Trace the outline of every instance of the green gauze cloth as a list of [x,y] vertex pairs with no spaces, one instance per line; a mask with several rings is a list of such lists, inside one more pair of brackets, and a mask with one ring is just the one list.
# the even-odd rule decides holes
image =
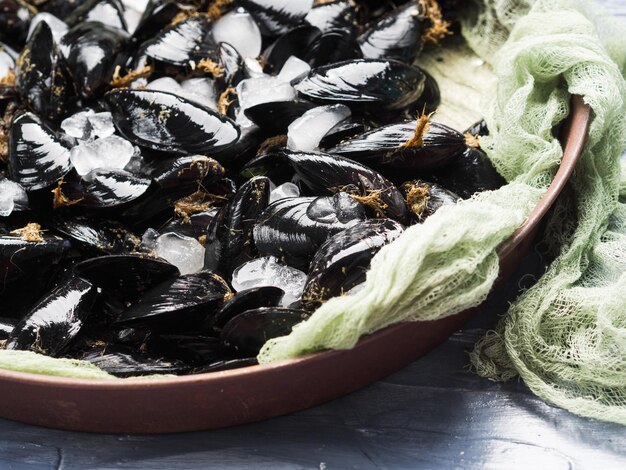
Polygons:
[[571,93],[582,95],[595,112],[585,150],[570,183],[575,196],[560,204],[548,229],[551,239],[559,241],[561,253],[543,278],[514,304],[496,332],[490,334],[478,344],[471,358],[479,374],[495,379],[509,379],[518,373],[538,396],[579,414],[626,424],[626,209],[617,201],[621,184],[619,155],[626,142],[626,87],[620,66],[624,61],[619,49],[605,46],[592,19],[584,4],[567,1],[537,1],[529,11],[530,3],[522,1],[485,0],[468,36],[470,44],[481,43],[484,52],[495,44],[478,40],[487,36],[489,25],[498,24],[501,37],[512,28],[499,22],[494,12],[505,11],[507,19],[520,17],[494,62],[498,83],[489,124],[491,137],[483,141],[491,160],[510,183],[497,191],[483,193],[455,206],[443,208],[420,225],[409,228],[397,241],[381,250],[372,262],[364,289],[353,295],[331,299],[289,335],[268,341],[259,355],[259,362],[266,363],[328,348],[352,348],[360,337],[403,320],[429,320],[451,315],[482,303],[498,275],[496,247],[513,233],[545,191],[561,160],[562,150],[552,130],[568,116]]

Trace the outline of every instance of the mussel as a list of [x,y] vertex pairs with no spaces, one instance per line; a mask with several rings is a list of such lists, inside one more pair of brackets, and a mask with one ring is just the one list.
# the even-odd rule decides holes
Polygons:
[[301,0],[297,1],[283,0],[237,0],[237,4],[242,6],[253,15],[258,22],[263,33],[270,35],[277,35],[285,32],[300,23],[308,13],[312,6],[314,0]]
[[444,205],[454,205],[460,200],[459,196],[437,184],[416,180],[403,183],[400,188],[404,195],[408,207],[417,222],[422,222]]

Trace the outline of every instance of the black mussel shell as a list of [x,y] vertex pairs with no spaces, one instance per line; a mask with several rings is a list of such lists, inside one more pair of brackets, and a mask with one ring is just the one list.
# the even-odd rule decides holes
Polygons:
[[424,8],[421,2],[411,2],[391,11],[375,22],[360,35],[358,40],[365,58],[380,59],[384,58],[399,60],[406,63],[412,63],[420,52],[423,45],[421,38],[428,26],[425,21]]
[[79,7],[90,0],[75,0],[71,1],[63,0],[49,0],[43,1],[38,0],[30,3],[41,4],[40,11],[43,11],[52,14],[58,18],[61,19],[65,18],[71,14]]
[[79,216],[75,217],[57,217],[50,222],[50,225],[57,231],[87,248],[93,249],[108,254],[119,254],[128,253],[136,250],[140,243],[141,239],[120,223],[115,221],[98,218],[93,218],[85,216]]
[[371,219],[357,224],[335,235],[322,245],[311,262],[309,273],[302,296],[302,303],[310,308],[314,308],[332,297],[344,294],[353,287],[365,281],[366,275],[371,260],[379,250],[399,237],[404,230],[403,226],[396,222],[389,219]]
[[109,296],[116,299],[125,304],[134,302],[151,289],[169,280],[173,280],[179,276],[179,272],[176,267],[162,260],[143,255],[128,255],[114,255],[97,257],[84,260],[74,265],[72,269],[74,275],[86,279]]
[[475,123],[463,132],[465,134],[469,134],[473,136],[478,136],[480,137],[489,135],[489,129],[487,123],[485,119],[481,119],[481,120]]
[[152,182],[149,178],[142,177],[124,170],[114,169],[95,169],[86,175],[75,188],[69,183],[64,189],[64,195],[74,201],[77,206],[95,209],[116,207],[133,202],[145,194],[148,190]]
[[298,57],[303,60],[312,43],[321,35],[321,31],[315,27],[307,25],[301,25],[290,30],[275,40],[263,53],[264,63],[264,72],[272,74],[278,74],[281,70],[287,60],[292,56]]
[[305,22],[317,28],[323,32],[334,30],[340,30],[348,32],[354,35],[358,27],[358,21],[357,12],[352,1],[348,0],[337,0],[328,2],[322,2],[314,5],[305,18]]
[[62,238],[50,235],[43,235],[43,241],[26,241],[22,237],[6,235],[1,235],[0,240],[0,294],[11,291],[11,283],[18,281],[31,282],[35,284],[42,283],[59,265],[68,256],[71,246],[69,241]]
[[99,22],[107,26],[121,30],[127,31],[127,25],[124,16],[124,7],[119,0],[86,0],[75,8],[69,15],[64,18],[65,23],[72,27],[84,22]]
[[115,345],[108,345],[96,348],[83,355],[81,359],[89,362],[112,375],[123,378],[128,377],[161,374],[183,374],[189,371],[190,367],[180,360],[163,358],[159,355],[144,353],[127,347]]
[[221,360],[228,356],[220,340],[216,337],[196,335],[174,334],[161,334],[150,339],[149,348],[152,351],[157,351],[163,353],[169,357],[180,359],[186,363],[199,366],[204,365]]
[[258,104],[244,110],[245,115],[262,129],[266,135],[273,136],[286,134],[288,126],[296,119],[303,115],[307,111],[317,106],[316,104],[303,100],[288,101],[268,102]]
[[417,102],[408,109],[407,117],[411,117],[422,114],[430,114],[435,112],[438,108],[441,102],[441,95],[438,83],[433,76],[423,69],[421,69],[425,76],[424,90]]
[[229,87],[235,87],[245,76],[244,60],[234,47],[227,43],[219,43],[219,66],[222,73],[217,77],[215,77],[217,88],[220,92],[224,92]]
[[468,146],[462,154],[457,158],[440,170],[432,174],[432,179],[454,192],[464,199],[470,198],[474,193],[497,189],[506,184],[505,179],[497,172],[486,153],[481,149]]
[[96,296],[96,289],[88,281],[78,278],[73,278],[66,283],[55,289],[44,298],[20,321],[11,334],[7,342],[6,349],[31,350],[55,357],[62,353],[78,332],[89,315]]
[[281,0],[236,0],[236,4],[245,8],[257,21],[263,33],[269,35],[278,35],[286,32],[301,23],[312,7],[313,0],[301,0],[297,1]]
[[401,110],[410,106],[417,101],[423,92],[425,77],[421,69],[394,60],[363,59],[351,61],[346,61],[317,68],[311,71],[308,77],[297,84],[296,88],[303,97],[321,103],[342,103],[350,106],[355,109],[377,113]]
[[288,198],[275,201],[261,214],[253,231],[255,244],[259,252],[263,255],[274,256],[291,266],[306,270],[310,259],[321,245],[331,236],[353,225],[359,221],[365,219],[365,212],[362,206],[344,193],[338,193],[331,197],[322,197],[316,198],[310,197]]
[[17,323],[17,320],[10,318],[0,318],[0,342],[8,339],[11,333],[14,329]]
[[4,42],[17,49],[21,48],[23,43],[26,38],[32,13],[24,2],[17,0],[0,0],[0,41]]
[[191,190],[197,189],[198,185],[208,186],[222,178],[225,174],[225,170],[220,163],[212,158],[201,155],[190,155],[188,156],[182,156],[157,162],[151,175],[155,182],[157,182],[160,188],[164,190],[178,190],[174,192],[184,194]]
[[69,69],[80,94],[85,99],[90,98],[102,92],[112,79],[115,68],[120,62],[118,55],[124,47],[127,41],[127,34],[117,29],[102,24],[98,22],[86,22],[78,24],[69,30],[63,37],[61,41],[61,49],[68,62]]
[[294,175],[294,171],[287,163],[286,158],[282,152],[278,151],[269,151],[260,154],[247,162],[240,172],[241,176],[246,179],[256,176],[267,176],[274,184],[279,185],[291,181]]
[[361,59],[363,55],[355,38],[351,33],[341,30],[331,30],[323,33],[314,40],[311,44],[303,58],[313,68],[319,67],[343,61]]
[[12,179],[20,184],[28,191],[38,190],[52,186],[67,173],[71,170],[72,166],[70,160],[70,150],[54,131],[44,123],[35,115],[31,113],[25,113],[13,120],[9,137],[9,172]]
[[202,326],[202,330],[208,334],[212,334],[217,330],[221,330],[226,323],[236,316],[248,310],[263,307],[278,307],[285,293],[282,289],[274,286],[263,286],[261,287],[247,289],[237,292],[232,298],[228,300],[214,316],[208,317],[206,323]]
[[198,239],[199,238],[206,235],[207,227],[216,215],[218,210],[217,208],[212,208],[210,210],[193,214],[187,217],[187,219],[175,218],[171,219],[158,230],[159,233],[175,233],[178,235],[185,236]]
[[185,4],[177,0],[154,0],[149,1],[135,30],[132,37],[135,42],[140,44],[149,39],[153,38],[162,30],[172,23],[175,17],[181,13],[191,14],[194,10],[194,6]]
[[[454,129],[439,123],[430,121],[422,122],[428,118],[422,117],[417,122],[412,121],[384,126],[374,129],[343,142],[328,151],[329,153],[353,159],[370,166],[381,168],[385,167],[403,170],[433,170],[441,167],[461,155],[465,148],[465,137]],[[419,142],[416,138],[418,132],[420,135]]]
[[230,201],[221,208],[208,227],[205,249],[205,269],[225,275],[230,276],[235,268],[256,257],[257,253],[253,240],[253,231],[257,218],[266,207],[269,201],[270,187],[270,180],[265,177],[255,177],[244,183]]
[[123,312],[118,320],[118,324],[131,325],[148,325],[154,328],[162,327],[170,332],[197,330],[205,318],[219,308],[226,298],[230,296],[231,292],[225,281],[215,274],[208,272],[202,272],[194,274],[188,274],[162,283],[151,289],[129,308]]
[[377,217],[391,218],[405,224],[409,215],[401,193],[392,183],[380,174],[356,161],[335,155],[320,153],[290,152],[284,151],[294,169],[304,184],[317,194],[331,194],[340,191],[349,191],[352,196],[371,209]]
[[211,21],[208,16],[200,14],[191,16],[168,27],[142,44],[142,50],[148,57],[164,63],[181,67],[189,66],[193,69],[200,64],[202,60],[210,60],[217,65],[218,59],[218,47],[211,34]]
[[104,98],[113,116],[115,126],[123,136],[137,145],[167,152],[178,152],[186,154],[202,154],[226,148],[232,145],[238,140],[240,133],[239,127],[232,121],[207,107],[169,93],[146,90],[135,90],[121,89],[107,93]]
[[400,188],[405,197],[407,206],[418,222],[422,222],[444,205],[454,205],[461,199],[458,195],[450,191],[435,183],[424,182],[419,180],[414,180],[403,183]]
[[337,145],[343,141],[363,133],[367,130],[365,123],[363,121],[355,120],[348,118],[335,125],[321,140],[319,146],[323,149],[331,148]]
[[229,370],[258,365],[257,357],[250,357],[246,358],[239,358],[219,360],[211,363],[205,366],[195,368],[190,372],[193,374],[208,373]]
[[231,319],[223,328],[220,337],[225,346],[243,356],[256,355],[267,340],[289,334],[295,325],[307,319],[309,314],[305,311],[281,307],[261,307],[253,310],[249,310]]
[[71,109],[75,100],[75,88],[69,73],[68,65],[54,41],[50,28],[45,21],[41,21],[35,28],[30,38],[18,58],[16,76],[21,98],[24,105],[39,116],[55,122],[68,113]]

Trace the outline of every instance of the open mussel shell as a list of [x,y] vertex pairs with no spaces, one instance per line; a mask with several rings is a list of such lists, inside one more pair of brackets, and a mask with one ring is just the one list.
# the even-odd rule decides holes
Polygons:
[[20,236],[2,235],[0,239],[0,278],[3,282],[0,286],[0,294],[10,292],[12,283],[18,281],[38,283],[47,278],[54,269],[68,256],[71,246],[68,240],[51,235],[43,235],[42,241],[28,241]]
[[182,361],[175,359],[168,359],[155,354],[144,353],[131,348],[118,345],[108,345],[95,348],[83,355],[80,359],[87,361],[114,376],[122,378],[134,376],[138,376],[170,374],[178,375],[183,374],[189,371],[190,367]]
[[428,217],[433,214],[440,208],[445,205],[455,205],[461,198],[456,194],[435,183],[426,182],[418,180],[414,180],[403,183],[400,188],[405,197],[408,207],[417,222],[422,222]]
[[78,333],[82,325],[89,315],[96,296],[96,289],[88,281],[78,278],[72,278],[66,283],[56,288],[31,309],[15,328],[8,339],[6,349],[31,350],[55,357],[62,353],[64,349]]
[[424,117],[417,120],[384,126],[374,129],[343,142],[327,151],[330,153],[353,159],[372,167],[420,171],[440,168],[461,154],[465,149],[465,137],[453,129],[443,124],[431,121],[422,123],[428,118]]
[[9,136],[9,172],[12,179],[20,184],[28,191],[32,191],[49,187],[55,183],[71,170],[70,153],[69,149],[66,145],[52,129],[32,113],[25,113],[14,119]]
[[268,204],[270,191],[270,180],[265,177],[255,177],[244,183],[230,201],[221,208],[208,227],[205,248],[205,261],[204,268],[230,277],[235,268],[255,257],[257,253],[253,239],[253,229],[259,216]]
[[137,145],[165,152],[177,152],[185,154],[203,154],[229,147],[238,140],[240,133],[239,127],[231,120],[204,106],[173,94],[147,90],[137,90],[121,89],[106,93],[104,100],[112,114],[115,126],[123,136]]
[[10,318],[0,318],[0,341],[7,340],[17,324],[17,320]]
[[358,38],[364,57],[376,59],[396,59],[406,63],[412,63],[420,52],[423,44],[421,38],[428,26],[425,20],[424,7],[421,2],[410,2],[391,11],[373,23]]
[[304,20],[306,23],[316,27],[323,32],[334,30],[340,30],[348,32],[354,35],[358,27],[358,15],[354,3],[350,0],[335,0],[333,1],[317,2],[308,13]]
[[217,65],[218,58],[218,47],[211,34],[211,20],[207,15],[200,14],[190,16],[171,25],[141,45],[144,54],[153,59],[164,63],[180,67],[189,67],[194,68],[200,64],[202,60],[209,60]]
[[474,193],[498,189],[506,183],[505,179],[497,172],[488,156],[482,149],[468,146],[459,157],[455,159],[449,164],[432,174],[432,179],[456,193],[462,198],[466,199],[471,197]]
[[22,102],[27,108],[42,117],[51,121],[57,121],[70,110],[75,100],[75,88],[69,73],[68,65],[54,41],[51,29],[45,21],[41,21],[35,28],[30,38],[24,47],[17,61],[16,79]]
[[353,109],[376,113],[400,110],[407,108],[417,101],[422,94],[425,80],[425,76],[419,68],[393,60],[363,59],[341,62],[313,69],[308,77],[304,79],[295,86],[298,92],[307,99],[322,103],[342,103],[352,107]]
[[128,253],[136,250],[142,240],[120,223],[112,220],[107,220],[99,217],[77,216],[75,217],[58,217],[50,221],[50,225],[58,232],[87,248],[108,254],[117,254]]
[[277,35],[282,34],[301,23],[310,10],[313,4],[313,0],[236,0],[236,4],[245,8],[257,21],[263,33],[269,35]]
[[144,195],[148,190],[152,182],[149,178],[142,177],[124,170],[114,169],[95,169],[86,175],[73,190],[69,190],[73,185],[68,184],[68,191],[64,188],[65,196],[69,198],[78,206],[95,209],[110,208],[130,203]]
[[69,69],[80,94],[83,99],[88,99],[102,92],[112,79],[115,67],[118,63],[118,55],[125,46],[128,36],[121,31],[98,22],[94,21],[78,24],[69,30],[63,37],[61,41],[61,49],[67,60]]
[[282,307],[263,307],[244,312],[230,320],[223,328],[220,337],[224,345],[238,354],[246,356],[255,356],[267,340],[289,334],[295,325],[307,319],[309,315],[306,311]]
[[200,273],[184,275],[164,282],[151,289],[129,308],[122,313],[117,323],[121,325],[147,325],[153,328],[164,328],[171,332],[197,330],[207,316],[213,314],[231,294],[229,287],[223,279],[215,274],[206,271]]
[[114,255],[91,258],[76,263],[72,268],[74,275],[88,280],[95,286],[102,290],[105,294],[118,300],[125,305],[134,302],[148,291],[165,282],[176,279],[179,275],[178,268],[162,260],[143,255],[133,254],[124,255]]
[[371,219],[357,224],[335,235],[322,245],[311,262],[309,273],[302,296],[302,303],[309,308],[314,308],[332,297],[344,294],[353,287],[365,281],[366,275],[371,260],[379,250],[399,237],[405,229],[402,225],[389,219]]
[[223,305],[221,309],[213,316],[209,317],[202,327],[202,331],[211,334],[222,329],[226,323],[236,316],[248,310],[263,307],[278,307],[285,294],[283,290],[274,286],[263,286],[239,291]]
[[65,23],[72,27],[84,22],[98,22],[110,27],[118,29],[123,31],[127,31],[127,25],[124,16],[124,7],[120,0],[86,0],[75,8],[71,13],[64,18]]
[[254,242],[259,252],[265,256],[274,256],[291,266],[306,270],[311,258],[317,250],[328,238],[365,218],[364,208],[345,193],[338,193],[333,196],[316,198],[312,197],[284,198],[273,203],[260,215],[254,228]]
[[353,160],[339,156],[322,153],[312,153],[283,151],[304,184],[317,194],[331,194],[341,191],[349,192],[353,198],[370,208],[377,217],[391,218],[405,224],[409,215],[401,193],[392,183],[380,174],[366,166]]

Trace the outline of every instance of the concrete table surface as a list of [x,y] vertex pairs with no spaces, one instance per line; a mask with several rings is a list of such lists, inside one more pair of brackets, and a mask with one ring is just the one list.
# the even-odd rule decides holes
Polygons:
[[[175,469],[234,468],[277,469],[287,468],[324,469],[414,468],[435,469],[473,468],[480,469],[626,469],[626,427],[578,417],[538,400],[521,381],[501,384],[482,379],[467,370],[467,352],[484,331],[494,326],[498,316],[506,311],[506,303],[527,277],[518,274],[503,294],[489,302],[482,313],[438,348],[403,370],[362,390],[327,404],[294,414],[260,423],[215,431],[156,436],[103,435],[74,433],[36,427],[0,419],[0,469]],[[615,14],[626,16],[626,0],[603,0]],[[523,268],[526,272],[538,269],[532,256]]]

